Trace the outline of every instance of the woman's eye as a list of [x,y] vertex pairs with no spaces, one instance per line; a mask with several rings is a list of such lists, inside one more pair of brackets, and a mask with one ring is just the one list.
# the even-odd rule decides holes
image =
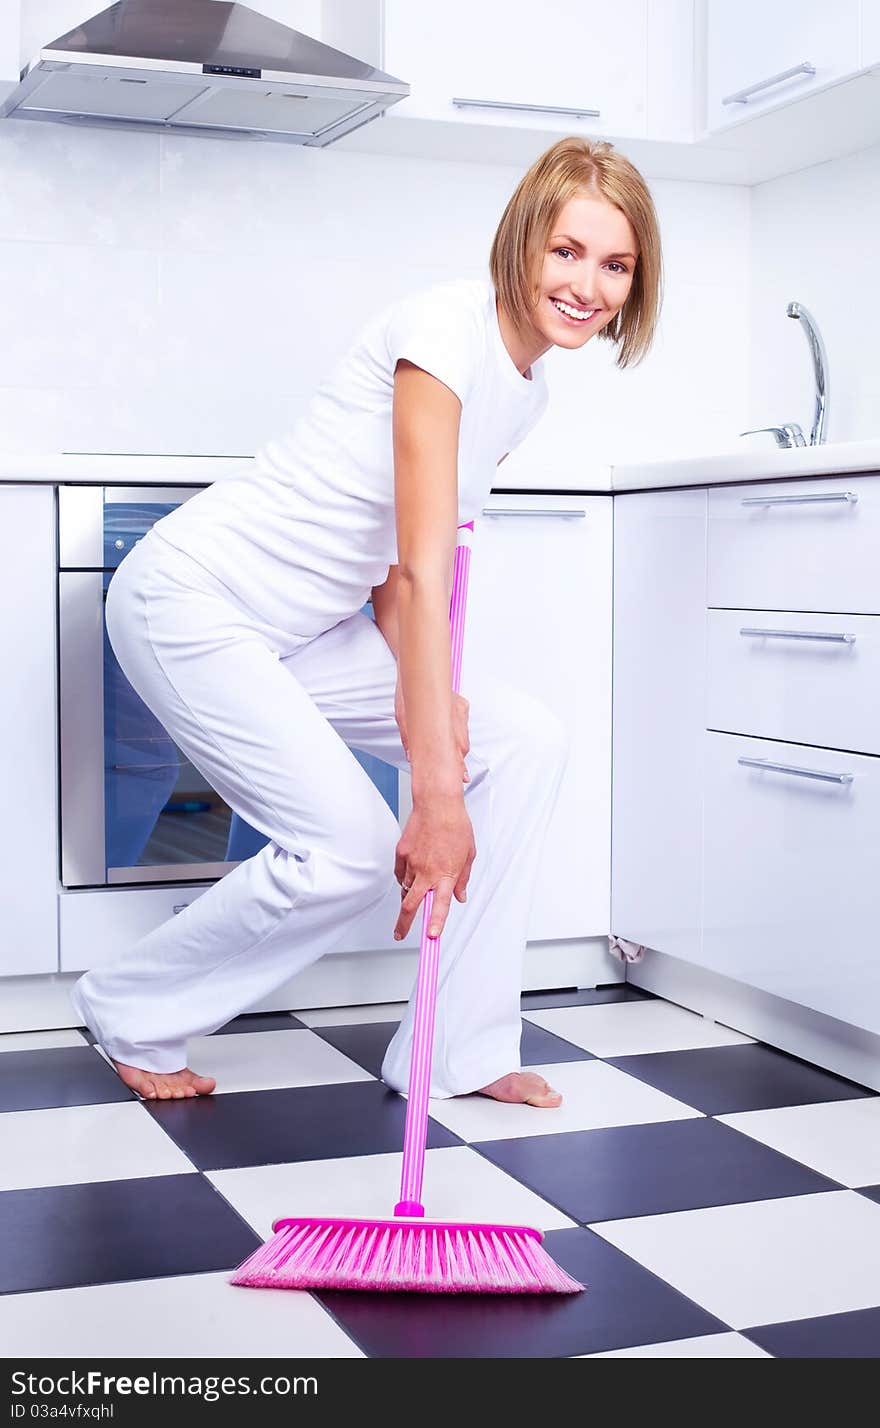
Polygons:
[[564,248],[558,248],[555,253],[567,253],[571,254],[571,250]]

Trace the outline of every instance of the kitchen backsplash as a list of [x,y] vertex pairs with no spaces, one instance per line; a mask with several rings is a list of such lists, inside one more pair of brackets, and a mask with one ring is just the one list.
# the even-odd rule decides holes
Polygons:
[[[488,251],[497,222],[522,171],[508,166],[346,153],[343,141],[325,151],[261,142],[151,135],[5,120],[0,123],[0,446],[6,450],[98,450],[249,454],[295,421],[315,386],[370,315],[396,296],[451,277],[487,276]],[[593,342],[580,354],[552,351],[546,356],[551,397],[546,417],[504,468],[510,483],[554,486],[585,461],[617,462],[736,449],[741,428],[758,424],[749,408],[749,364],[767,364],[768,416],[805,423],[809,413],[806,344],[783,310],[789,295],[814,305],[830,345],[833,374],[843,386],[842,335],[862,321],[861,283],[869,278],[871,224],[857,211],[860,165],[850,160],[832,165],[842,222],[829,212],[811,240],[802,214],[789,225],[789,188],[804,210],[813,171],[751,190],[745,187],[666,180],[650,181],[665,238],[666,300],[656,347],[641,367],[619,372],[607,344]],[[766,254],[750,242],[750,223],[758,233],[787,234],[787,245]],[[772,323],[766,291],[779,268],[793,275],[775,305]],[[844,436],[841,392],[834,435]],[[877,157],[860,160],[876,182]],[[864,353],[873,323],[864,323]]]
[[807,434],[812,423],[812,363],[801,325],[785,316],[788,301],[801,301],[816,317],[827,349],[830,374],[828,441],[844,441],[875,437],[880,433],[880,363],[877,356],[877,330],[880,323],[880,267],[877,260],[877,236],[880,231],[880,147],[875,147],[763,183],[752,189],[751,290],[751,356],[750,427],[799,421]]

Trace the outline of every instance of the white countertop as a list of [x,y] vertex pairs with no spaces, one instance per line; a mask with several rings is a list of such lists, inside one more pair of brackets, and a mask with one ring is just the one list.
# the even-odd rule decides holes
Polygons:
[[762,440],[766,445],[753,444],[735,452],[712,455],[704,458],[694,457],[611,466],[611,491],[635,490],[671,486],[698,486],[721,483],[834,474],[880,472],[880,437],[859,441],[830,443],[819,446],[787,449],[777,448],[770,435],[763,435]]
[[[586,470],[581,477],[549,487],[544,481],[539,489],[520,480],[516,489],[582,492],[617,492],[835,474],[880,472],[880,438],[784,450],[776,448],[768,434],[766,448],[753,445],[736,452],[620,465],[597,465]],[[205,485],[246,468],[252,456],[157,456],[122,454],[78,455],[51,453],[0,454],[0,483],[156,484],[183,485]],[[497,488],[510,490],[499,473]]]

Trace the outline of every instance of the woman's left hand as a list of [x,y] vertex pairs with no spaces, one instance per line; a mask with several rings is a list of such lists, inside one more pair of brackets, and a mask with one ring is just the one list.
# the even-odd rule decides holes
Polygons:
[[[453,692],[452,699],[453,726],[456,742],[462,757],[462,782],[470,782],[470,775],[464,760],[470,748],[468,725],[469,701],[460,694]],[[398,678],[395,696],[395,716],[400,732],[405,754],[409,761],[409,749],[404,702],[401,682]]]

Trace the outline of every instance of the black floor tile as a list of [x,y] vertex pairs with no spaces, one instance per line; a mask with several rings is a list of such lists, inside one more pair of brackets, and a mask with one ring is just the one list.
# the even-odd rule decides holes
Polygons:
[[596,1059],[592,1053],[539,1026],[524,1020],[520,1048],[520,1063],[523,1068],[557,1063],[592,1059]]
[[[381,1077],[381,1065],[388,1045],[397,1028],[398,1023],[385,1022],[313,1028],[314,1032],[377,1078]],[[592,1054],[539,1027],[523,1021],[519,1064],[525,1067],[588,1059],[595,1059]]]
[[[233,1269],[260,1243],[259,1238],[201,1175],[186,1174],[2,1192],[0,1196],[0,1293],[12,1293]],[[185,1329],[182,1325],[181,1349],[185,1351]]]
[[0,1054],[0,1112],[21,1111],[128,1101],[136,1098],[102,1056],[89,1046],[6,1052]]
[[650,999],[656,999],[654,994],[629,984],[622,982],[592,989],[535,991],[521,994],[521,1007],[523,1011],[545,1009],[576,1005],[591,1005]]
[[727,1331],[728,1327],[588,1229],[565,1229],[546,1233],[543,1247],[574,1277],[587,1285],[586,1291],[576,1295],[414,1294],[341,1292],[318,1294],[319,1299],[368,1356],[384,1358],[526,1358],[569,1357],[636,1345]]
[[218,1029],[212,1035],[244,1033],[251,1033],[263,1031],[302,1029],[306,1025],[291,1013],[269,1013],[265,1014],[243,1014]]
[[398,1027],[399,1022],[373,1022],[330,1026],[311,1027],[314,1034],[320,1037],[378,1079],[381,1075],[381,1067],[387,1047]]
[[744,1336],[777,1358],[880,1358],[880,1307],[741,1330]]
[[605,1058],[608,1062],[638,1079],[709,1115],[859,1098],[877,1094],[859,1085],[761,1044],[749,1044]]
[[[234,1093],[178,1101],[143,1102],[144,1106],[196,1166],[203,1170],[213,1170],[401,1151],[407,1102],[402,1097],[373,1081]],[[459,1138],[429,1118],[428,1147],[433,1148],[464,1144]]]
[[857,1192],[878,1203],[880,1203],[880,1185],[859,1187]]
[[582,1224],[841,1189],[837,1183],[717,1121],[701,1118],[477,1143],[472,1147],[517,1180]]

